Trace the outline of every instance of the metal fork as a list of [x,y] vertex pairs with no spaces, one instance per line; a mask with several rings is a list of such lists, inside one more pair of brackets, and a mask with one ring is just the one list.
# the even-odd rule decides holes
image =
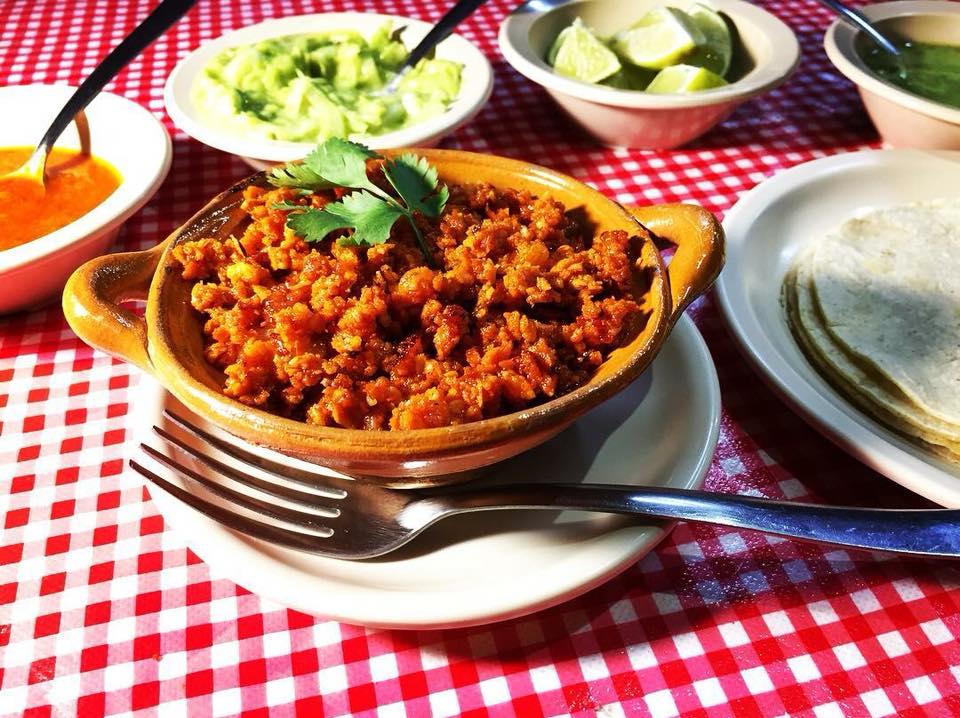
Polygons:
[[[190,442],[161,427],[153,430],[182,461],[145,443],[140,450],[158,463],[223,500],[226,505],[201,497],[171,482],[134,459],[129,463],[142,476],[203,514],[228,527],[278,545],[340,559],[359,559],[377,557],[403,546],[429,526],[451,515],[494,509],[566,509],[695,521],[753,530],[808,541],[909,555],[949,558],[960,556],[960,510],[942,509],[900,510],[821,506],[689,490],[592,484],[533,484],[478,488],[462,487],[411,491],[382,488],[367,482],[335,478],[278,463],[206,431],[168,410],[165,416],[192,438]],[[210,453],[223,454],[229,461],[217,459]],[[210,479],[211,473],[230,483]]]

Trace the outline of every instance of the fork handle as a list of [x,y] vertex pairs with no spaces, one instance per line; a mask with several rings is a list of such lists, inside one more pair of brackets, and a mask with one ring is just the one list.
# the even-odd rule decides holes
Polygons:
[[532,484],[511,486],[480,492],[460,492],[444,495],[442,500],[452,513],[504,508],[581,510],[686,520],[759,531],[806,541],[910,555],[949,558],[960,557],[960,510],[944,509],[906,510],[838,507],[786,502],[700,491],[608,485],[555,484],[549,486]]

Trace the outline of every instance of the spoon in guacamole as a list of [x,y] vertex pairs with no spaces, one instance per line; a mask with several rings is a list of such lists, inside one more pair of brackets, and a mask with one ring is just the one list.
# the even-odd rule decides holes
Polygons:
[[396,92],[404,76],[422,60],[430,56],[436,46],[450,35],[458,24],[471,15],[485,0],[459,0],[434,26],[412,50],[399,68],[394,76],[383,89],[380,94],[390,94]]

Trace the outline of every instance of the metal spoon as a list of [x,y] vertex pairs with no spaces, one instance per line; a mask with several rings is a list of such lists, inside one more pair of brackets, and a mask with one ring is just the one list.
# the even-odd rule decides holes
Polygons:
[[196,0],[162,0],[158,5],[114,50],[110,52],[76,90],[53,121],[31,155],[23,165],[0,178],[19,177],[34,180],[42,186],[45,178],[45,169],[47,158],[55,142],[77,114],[82,111],[114,76],[181,17],[195,4]]
[[457,25],[472,14],[481,5],[487,0],[459,0],[434,26],[420,42],[413,49],[398,70],[396,74],[378,94],[392,94],[396,91],[402,79],[419,61],[425,57],[441,42],[449,36]]
[[841,18],[867,34],[877,45],[897,59],[901,74],[905,74],[905,68],[901,51],[893,42],[876,28],[863,13],[857,9],[849,7],[839,0],[818,0],[821,4],[837,13]]

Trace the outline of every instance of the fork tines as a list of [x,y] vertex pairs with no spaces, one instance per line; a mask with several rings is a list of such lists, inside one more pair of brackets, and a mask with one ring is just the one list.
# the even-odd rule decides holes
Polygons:
[[[228,527],[270,542],[301,550],[334,555],[339,551],[325,540],[333,536],[344,509],[340,504],[348,494],[347,490],[330,484],[337,482],[345,484],[349,481],[281,464],[200,428],[177,413],[166,410],[167,427],[154,426],[154,432],[167,450],[148,443],[140,444],[142,456],[130,461],[131,467],[145,478],[195,509]],[[217,499],[213,500],[188,490],[160,474],[169,472],[203,489],[204,493]],[[159,472],[150,465],[165,470]]]

